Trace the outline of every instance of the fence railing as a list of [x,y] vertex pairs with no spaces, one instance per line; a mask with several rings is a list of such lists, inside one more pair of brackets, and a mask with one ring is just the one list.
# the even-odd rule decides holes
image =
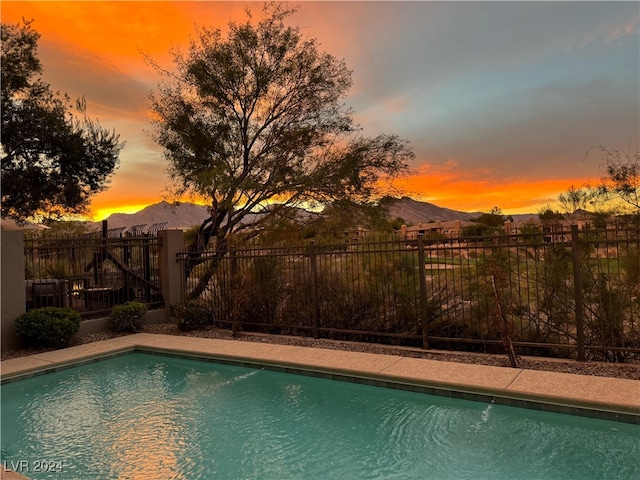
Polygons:
[[104,236],[92,235],[77,237],[40,236],[25,238],[25,269],[27,310],[47,306],[69,306],[84,315],[108,312],[114,305],[134,300],[151,305],[160,304],[162,300],[158,267],[158,236],[145,236],[116,238]]
[[313,244],[281,247],[255,247],[179,254],[177,259],[185,265],[184,298],[207,284],[201,296],[210,302],[216,324],[226,327],[275,333],[402,344],[435,348],[503,352],[508,342],[521,354],[623,361],[640,355],[640,232],[636,230],[579,230],[575,226],[571,231],[494,236],[481,238],[419,238],[408,241],[322,245]]

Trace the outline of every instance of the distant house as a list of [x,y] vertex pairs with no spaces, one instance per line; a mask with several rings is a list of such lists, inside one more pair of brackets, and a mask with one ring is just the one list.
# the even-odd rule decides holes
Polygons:
[[[579,230],[583,230],[594,227],[595,222],[593,213],[583,210],[577,210],[572,214],[565,214],[563,219],[546,220],[542,220],[536,217],[530,217],[526,220],[513,222],[507,221],[504,225],[505,233],[515,235],[535,231],[539,231],[543,233],[545,242],[560,242],[567,241],[569,237],[568,234],[572,225],[577,225]],[[615,225],[616,221],[615,216],[610,215],[606,220],[607,225]]]
[[420,222],[416,225],[409,226],[403,225],[398,233],[401,240],[415,240],[419,235],[423,235],[427,238],[431,237],[450,238],[456,238],[460,236],[463,228],[470,225],[474,225],[474,222],[459,220],[453,221]]
[[[503,227],[504,235],[514,235],[536,232],[543,233],[544,242],[561,242],[568,241],[571,225],[577,225],[580,230],[594,227],[594,214],[580,209],[571,215],[565,215],[564,218],[551,221],[540,220],[537,216],[531,216],[524,220],[513,221],[509,220],[505,221]],[[464,227],[477,225],[476,222],[461,220],[453,221],[421,222],[411,226],[403,225],[398,233],[399,238],[403,240],[414,240],[421,234],[426,238],[457,238],[461,236]],[[607,219],[608,224],[615,224],[615,219],[614,215]]]
[[356,226],[344,232],[346,241],[349,242],[357,242],[365,238],[369,232],[369,230],[361,226]]

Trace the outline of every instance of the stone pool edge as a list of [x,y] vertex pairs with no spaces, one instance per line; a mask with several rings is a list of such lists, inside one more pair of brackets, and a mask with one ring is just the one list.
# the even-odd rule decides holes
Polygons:
[[253,342],[144,333],[131,335],[0,362],[0,381],[4,383],[136,351],[209,360],[329,378],[453,397],[569,414],[640,424],[640,381],[632,380],[449,362],[389,355]]

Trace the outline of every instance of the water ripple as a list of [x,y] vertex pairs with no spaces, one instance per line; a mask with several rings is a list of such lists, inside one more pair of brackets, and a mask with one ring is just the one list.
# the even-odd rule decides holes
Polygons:
[[[114,478],[179,479],[233,478],[238,479],[423,479],[640,478],[640,429],[636,426],[459,400],[244,368],[143,355],[131,355],[2,386],[2,457],[3,461],[42,458],[66,460],[65,478],[107,479]],[[42,474],[31,478],[64,478]]]

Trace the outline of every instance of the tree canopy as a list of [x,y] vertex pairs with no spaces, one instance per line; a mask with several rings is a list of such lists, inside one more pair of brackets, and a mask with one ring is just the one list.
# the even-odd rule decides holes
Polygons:
[[640,214],[640,151],[629,153],[602,146],[591,148],[587,153],[588,156],[594,150],[599,151],[602,156],[601,167],[606,173],[591,190],[591,199],[596,202],[601,201],[614,203],[620,206],[619,210],[637,215]]
[[576,211],[587,209],[590,203],[591,194],[587,188],[578,188],[573,185],[571,185],[567,192],[561,193],[558,198],[558,201],[561,207],[567,215],[572,216]]
[[87,116],[86,101],[82,97],[73,105],[69,97],[53,91],[39,76],[43,70],[37,55],[37,45],[40,35],[31,28],[31,21],[15,25],[1,24],[1,129],[2,215],[22,220],[37,215],[53,218],[86,212],[92,195],[105,189],[119,159],[119,154],[124,145],[114,131],[108,131]]
[[565,215],[559,212],[554,210],[548,206],[547,206],[538,213],[538,217],[542,222],[550,224],[560,224],[565,219]]
[[[321,51],[316,39],[303,37],[298,27],[285,26],[285,22],[296,10],[280,3],[267,3],[259,20],[254,19],[249,9],[243,23],[230,22],[228,33],[224,37],[220,29],[199,27],[186,52],[174,51],[175,71],[169,71],[148,60],[164,77],[157,90],[149,95],[154,116],[154,138],[163,147],[175,194],[191,193],[207,199],[213,205],[209,229],[221,245],[230,232],[250,228],[254,232],[257,224],[287,208],[311,205],[325,205],[336,201],[373,202],[383,182],[404,173],[413,154],[407,142],[394,135],[383,134],[370,138],[361,135],[361,128],[353,122],[352,112],[343,102],[352,83],[351,72],[342,60]],[[263,211],[261,216],[247,214]]]
[[476,225],[471,225],[467,226],[462,229],[462,236],[485,236],[503,233],[504,225],[506,221],[513,221],[513,217],[504,215],[499,207],[495,206],[489,212],[481,214],[479,217],[471,219],[472,222],[476,222]]

